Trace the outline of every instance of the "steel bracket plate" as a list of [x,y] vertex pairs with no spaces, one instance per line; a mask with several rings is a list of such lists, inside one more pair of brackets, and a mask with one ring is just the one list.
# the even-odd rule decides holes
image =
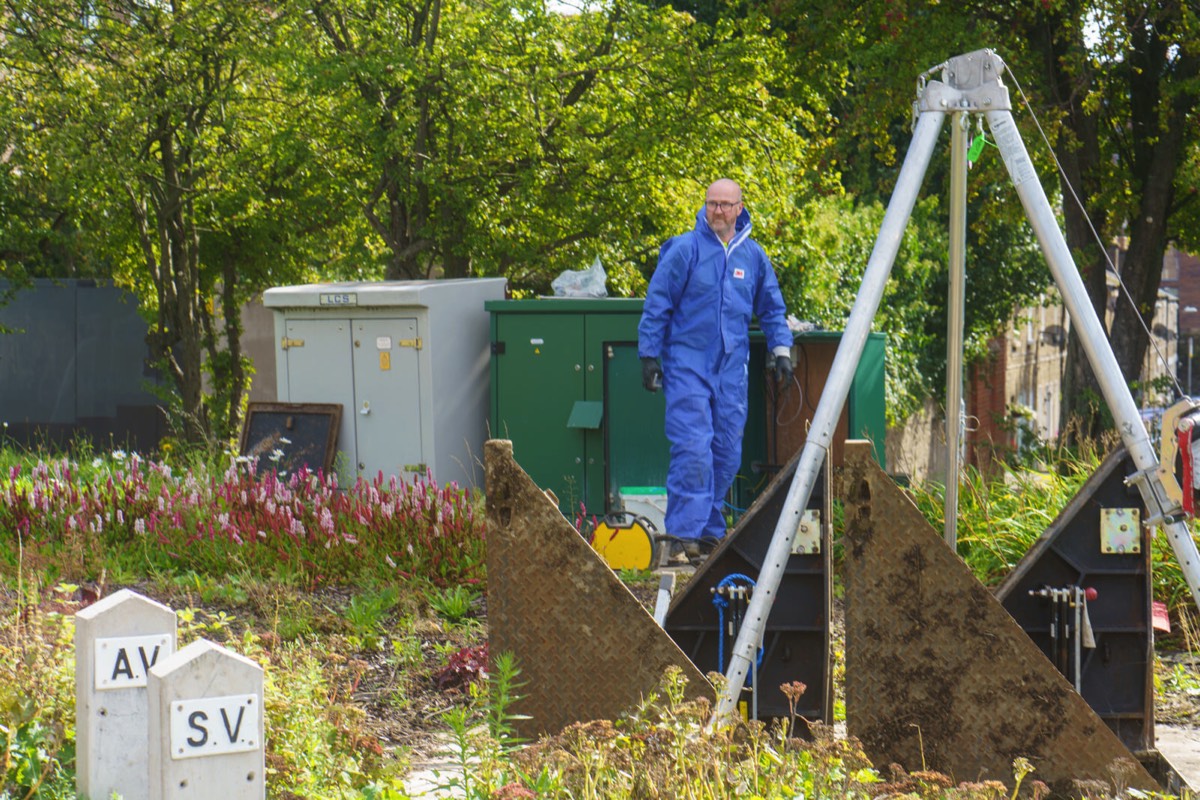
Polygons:
[[1111,554],[1141,553],[1140,512],[1138,508],[1102,508],[1100,522],[1100,548],[1102,553]]
[[804,554],[816,554],[821,552],[821,518],[819,509],[806,509],[803,513],[792,542],[791,553],[795,555]]

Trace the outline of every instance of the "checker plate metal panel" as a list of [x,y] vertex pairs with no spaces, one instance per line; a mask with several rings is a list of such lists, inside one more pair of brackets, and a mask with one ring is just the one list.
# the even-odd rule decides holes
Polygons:
[[489,440],[485,445],[488,528],[487,548],[489,645],[491,653],[513,652],[521,672],[520,699],[512,706],[512,713],[531,717],[513,720],[519,735],[529,738],[556,732],[575,722],[617,718],[658,687],[668,666],[679,666],[688,680],[686,696],[713,698],[714,689],[598,555],[561,514],[557,506],[514,461],[511,441]]
[[1057,792],[1070,794],[1073,779],[1112,780],[1110,768],[1118,759],[1127,763],[1127,786],[1161,792],[1156,782],[989,592],[947,546],[910,500],[871,458],[867,443],[847,444],[843,489],[846,506],[845,563],[846,593],[846,699],[848,732],[860,739],[868,756],[877,764],[898,763],[911,772],[926,766],[961,780],[996,779],[1012,785],[1012,760],[1023,755],[1036,764],[1036,776]]

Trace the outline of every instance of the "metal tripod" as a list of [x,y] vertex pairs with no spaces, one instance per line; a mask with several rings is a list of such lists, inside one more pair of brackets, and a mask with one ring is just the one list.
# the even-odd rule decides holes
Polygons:
[[[919,84],[914,134],[814,417],[731,657],[724,688],[712,717],[715,724],[732,714],[761,640],[790,554],[790,546],[829,448],[896,255],[942,125],[948,114],[953,120],[952,156],[964,163],[952,165],[952,206],[965,201],[965,149],[961,145],[969,114],[984,115],[1034,231],[1124,443],[1137,470],[1126,482],[1137,487],[1148,510],[1147,525],[1163,525],[1198,608],[1200,604],[1200,556],[1179,508],[1164,492],[1157,456],[1086,290],[1012,117],[1008,89],[999,81],[1004,62],[989,49],[950,58],[943,70],[943,80]],[[951,463],[946,486],[956,485],[960,394],[953,391],[953,381],[962,379],[951,371],[947,413]],[[961,266],[966,213],[951,211],[951,278]],[[951,295],[951,358],[953,362],[955,325],[961,338],[961,312],[954,298],[962,283]],[[953,534],[948,521],[946,540],[953,546]]]

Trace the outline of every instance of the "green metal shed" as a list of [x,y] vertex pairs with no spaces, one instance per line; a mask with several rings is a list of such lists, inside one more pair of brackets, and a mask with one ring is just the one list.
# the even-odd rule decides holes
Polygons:
[[[497,300],[484,303],[491,320],[491,436],[512,440],[516,460],[539,486],[554,492],[566,517],[601,515],[621,509],[621,488],[664,486],[670,448],[663,432],[664,395],[646,392],[641,386],[641,368],[637,353],[637,330],[643,299],[542,298],[533,300]],[[755,331],[751,338],[749,415],[744,438],[742,467],[729,502],[734,516],[752,502],[774,473],[799,448],[840,339],[838,332],[814,331],[795,334],[794,361],[802,391],[793,390],[776,410],[772,382],[767,380],[765,336]],[[884,335],[870,334],[843,414],[844,438],[871,438],[880,464],[884,459]]]

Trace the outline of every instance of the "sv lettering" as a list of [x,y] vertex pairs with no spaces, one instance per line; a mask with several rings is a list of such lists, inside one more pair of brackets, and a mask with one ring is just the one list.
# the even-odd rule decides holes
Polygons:
[[225,708],[221,708],[221,714],[225,729],[230,743],[235,743],[238,739],[238,735],[242,723],[245,710],[245,706],[239,706],[235,726],[230,730],[230,721]]
[[196,711],[188,716],[188,727],[199,732],[200,738],[189,737],[186,742],[193,747],[200,747],[207,743],[208,737],[208,730],[198,722],[207,722],[208,716],[204,711]]

